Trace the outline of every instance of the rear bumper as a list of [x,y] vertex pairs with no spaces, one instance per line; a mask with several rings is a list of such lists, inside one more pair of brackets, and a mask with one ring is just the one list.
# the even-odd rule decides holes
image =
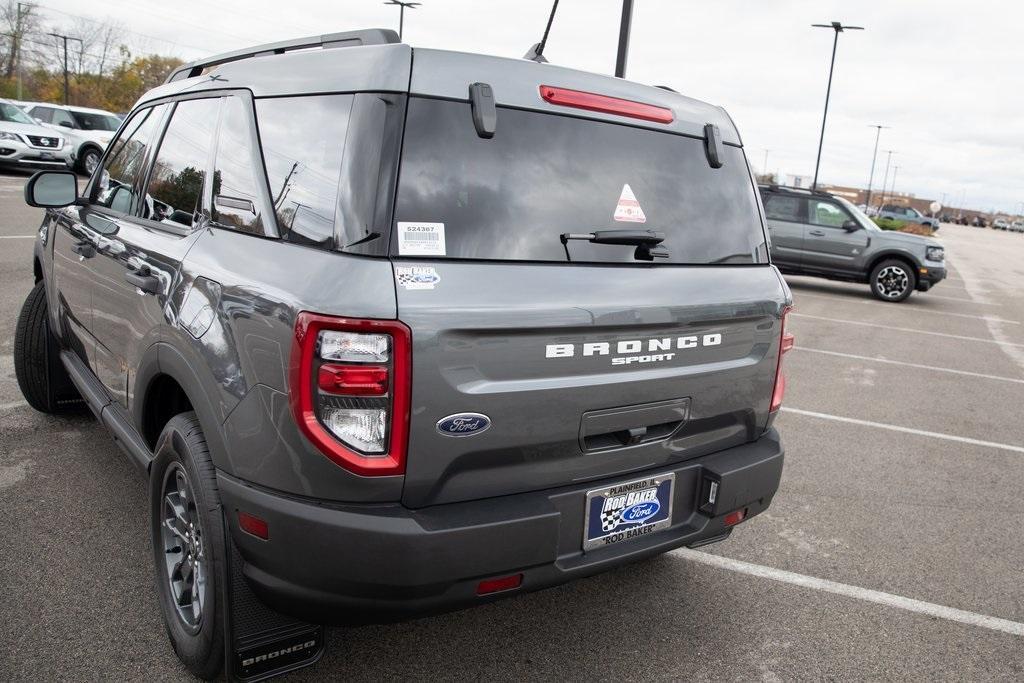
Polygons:
[[[217,481],[235,542],[245,562],[244,573],[255,593],[276,610],[317,623],[363,623],[384,622],[481,604],[503,596],[545,588],[677,548],[720,540],[730,533],[723,520],[727,512],[746,507],[748,518],[766,509],[779,486],[784,456],[778,433],[771,429],[758,441],[672,466],[576,486],[412,510],[397,504],[324,506],[258,489],[220,472]],[[585,553],[581,551],[586,491],[672,470],[676,475],[671,527],[638,538]],[[480,598],[475,592],[479,580],[523,573],[521,588]],[[269,540],[264,541],[239,530],[237,520],[238,509],[260,517],[268,522]],[[719,481],[716,506],[706,505],[707,478]]]
[[920,291],[927,291],[936,284],[946,278],[947,274],[947,269],[943,266],[922,266],[919,270],[918,274],[917,289]]

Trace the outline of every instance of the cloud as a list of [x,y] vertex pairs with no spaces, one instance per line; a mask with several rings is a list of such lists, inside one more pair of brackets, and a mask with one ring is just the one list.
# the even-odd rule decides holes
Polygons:
[[[876,123],[892,126],[883,132],[881,148],[899,150],[893,159],[900,167],[896,189],[927,197],[958,197],[965,189],[969,207],[1013,211],[1024,198],[1024,165],[1019,162],[1024,146],[1024,90],[1021,86],[1024,46],[1016,28],[1024,18],[1024,4],[993,0],[930,0],[792,1],[754,2],[735,0],[701,3],[678,0],[639,0],[636,4],[628,77],[641,82],[669,85],[683,93],[726,107],[737,122],[755,169],[769,148],[769,169],[806,175],[813,173],[833,34],[809,25],[837,20],[867,29],[840,35],[821,173],[824,182],[864,185],[869,175]],[[214,3],[184,0],[170,4],[148,0],[82,3],[77,0],[48,0],[46,7],[97,18],[111,15],[135,31],[155,37],[148,49],[192,58],[212,52],[301,35],[377,26],[397,26],[397,9],[373,0],[348,0],[333,3],[224,0]],[[406,13],[406,41],[413,45],[519,57],[540,38],[550,9],[550,0],[422,0],[423,6]],[[617,0],[561,0],[545,55],[554,63],[608,74],[614,67],[620,5]]]

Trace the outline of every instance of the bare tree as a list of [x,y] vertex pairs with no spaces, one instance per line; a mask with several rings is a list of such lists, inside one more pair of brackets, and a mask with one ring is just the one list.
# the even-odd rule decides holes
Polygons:
[[7,0],[6,4],[0,5],[0,32],[4,48],[3,57],[3,74],[5,78],[12,78],[22,61],[26,48],[26,43],[33,43],[38,39],[39,27],[39,19],[36,6],[25,3],[19,3],[14,0]]

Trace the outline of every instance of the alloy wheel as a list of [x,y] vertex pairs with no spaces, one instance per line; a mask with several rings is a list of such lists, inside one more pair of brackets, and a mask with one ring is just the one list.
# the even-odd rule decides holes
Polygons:
[[892,299],[898,298],[904,294],[909,285],[909,277],[905,270],[897,266],[888,266],[880,270],[876,278],[876,282],[879,291],[884,297]]
[[203,606],[205,599],[207,568],[202,529],[193,490],[183,467],[178,463],[173,463],[166,471],[162,489],[163,521],[161,525],[161,537],[165,553],[164,576],[170,588],[170,594],[178,616],[185,627],[192,633],[198,632],[202,622]]

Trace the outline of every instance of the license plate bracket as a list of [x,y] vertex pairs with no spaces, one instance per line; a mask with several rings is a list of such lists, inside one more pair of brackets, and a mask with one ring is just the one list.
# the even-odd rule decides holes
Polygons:
[[588,491],[586,495],[583,540],[583,550],[587,551],[637,538],[671,526],[675,477],[675,473],[668,473],[630,481]]

